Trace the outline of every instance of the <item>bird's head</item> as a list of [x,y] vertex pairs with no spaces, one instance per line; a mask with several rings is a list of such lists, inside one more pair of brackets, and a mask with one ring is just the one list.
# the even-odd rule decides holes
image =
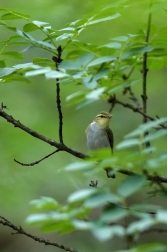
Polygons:
[[113,115],[108,114],[110,113],[104,112],[99,113],[97,116],[96,116],[94,120],[98,125],[99,127],[103,128],[107,128],[109,127],[109,123],[112,116]]

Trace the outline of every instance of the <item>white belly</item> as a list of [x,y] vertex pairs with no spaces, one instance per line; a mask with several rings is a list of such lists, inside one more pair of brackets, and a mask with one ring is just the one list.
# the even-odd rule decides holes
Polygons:
[[87,141],[87,145],[90,150],[93,150],[102,148],[106,147],[110,147],[110,146],[109,142],[105,133],[105,130],[100,128],[94,121],[93,123],[92,123],[88,126]]

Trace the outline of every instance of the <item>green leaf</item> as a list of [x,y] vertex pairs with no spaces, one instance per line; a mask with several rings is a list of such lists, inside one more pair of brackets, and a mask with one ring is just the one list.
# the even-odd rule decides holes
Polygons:
[[12,12],[2,15],[1,18],[3,20],[7,20],[22,19],[24,18],[27,19],[31,17],[29,15],[17,12],[11,11]]
[[96,100],[100,99],[99,98],[103,93],[106,89],[106,87],[103,87],[99,88],[95,90],[93,90],[93,91],[88,93],[86,96],[87,99]]
[[2,55],[6,55],[11,57],[14,58],[20,59],[24,59],[24,58],[23,54],[15,51],[10,51],[2,53]]
[[78,230],[91,230],[93,226],[93,224],[87,221],[79,220],[74,219],[73,221],[72,219],[72,223],[74,227]]
[[3,21],[0,20],[0,25],[6,26],[7,24]]
[[89,105],[95,100],[91,99],[86,99],[85,101],[85,98],[77,104],[77,109],[79,109],[87,105]]
[[59,66],[60,69],[77,70],[75,69],[79,70],[80,66],[80,65],[77,64],[77,62],[66,60],[62,62],[61,62]]
[[91,20],[87,22],[83,25],[78,28],[82,28],[84,26],[89,26],[94,25],[99,23],[104,22],[117,18],[121,16],[119,13],[116,13],[110,16],[105,17],[94,20],[92,20],[93,18],[88,19]]
[[85,67],[89,62],[93,60],[94,56],[95,55],[91,53],[87,53],[78,58],[76,62],[78,66],[83,67]]
[[66,97],[66,101],[67,101],[69,105],[75,104],[80,102],[85,99],[85,92],[83,91],[79,91],[77,92],[76,92]]
[[101,11],[112,10],[114,9],[115,11],[115,8],[121,8],[122,6],[123,9],[128,7],[130,5],[126,5],[129,4],[130,1],[128,0],[117,0],[119,1],[114,1],[110,4],[109,5],[105,5],[105,7],[101,9],[103,10]]
[[154,225],[157,224],[157,220],[154,218],[152,218],[148,216],[146,219],[146,217],[138,221],[134,222],[133,222],[128,226],[127,231],[128,234],[136,234],[138,231],[139,233],[143,232],[143,231],[148,229]]
[[48,214],[44,213],[38,213],[36,214],[31,214],[26,218],[26,222],[31,225],[40,225],[45,222],[48,222],[49,219]]
[[101,69],[94,75],[93,80],[97,80],[96,81],[102,78],[107,76],[110,70],[106,68],[102,69]]
[[31,22],[37,26],[37,27],[42,28],[44,27],[49,28],[47,27],[51,28],[51,27],[48,22],[44,22],[36,20],[34,20]]
[[16,27],[12,25],[7,25],[6,23],[5,28],[6,28],[15,32],[16,31]]
[[55,69],[55,63],[53,61],[46,58],[34,58],[33,61],[33,63],[40,66],[49,67],[54,67]]
[[3,79],[5,83],[15,81],[19,82],[18,81],[27,83],[28,84],[32,83],[29,81],[31,80],[29,80],[23,76],[14,74],[15,75],[11,75],[3,77]]
[[74,231],[75,231],[75,229],[70,220],[62,220],[58,221],[59,220],[55,221],[51,221],[48,223],[43,225],[41,229],[42,232],[53,232],[57,231],[61,234],[63,235],[64,234],[70,233]]
[[119,149],[129,148],[135,146],[139,146],[139,142],[140,144],[139,139],[127,139],[129,140],[125,140],[120,143],[116,146],[116,149],[121,150]]
[[116,203],[120,203],[120,198],[116,195],[112,193],[104,191],[97,191],[97,193],[95,193],[92,195],[85,201],[84,206],[87,207],[94,208],[106,205],[107,202]]
[[47,42],[42,41],[38,41],[27,33],[25,32],[23,32],[17,29],[17,34],[21,36],[22,37],[23,37],[27,40],[32,44],[35,46],[37,46],[48,50],[52,50],[56,49],[55,46]]
[[92,167],[92,170],[95,166],[96,165],[92,162],[86,161],[84,162],[76,162],[69,165],[65,167],[65,170],[70,171],[84,170],[91,169]]
[[24,32],[31,32],[39,29],[39,27],[33,23],[29,23],[25,24],[23,28]]
[[0,77],[9,75],[17,70],[14,68],[3,68],[5,69],[0,69]]
[[57,41],[59,41],[71,38],[73,35],[72,33],[64,33],[64,34],[57,37],[56,40]]
[[104,47],[111,48],[118,49],[122,47],[121,43],[115,42],[110,42],[112,43],[105,44],[99,47],[99,48]]
[[142,80],[138,79],[137,80],[135,79],[136,80],[132,80],[124,81],[123,80],[117,81],[119,82],[115,85],[114,86],[114,87],[109,90],[109,94],[115,93],[116,92],[120,90],[121,89],[122,89],[133,86],[134,85],[138,84],[138,82]]
[[[128,216],[128,211],[120,207],[113,205],[109,206],[102,212],[102,213],[100,217],[100,221],[103,223],[107,223],[116,222]],[[113,201],[112,202],[113,204]]]
[[44,210],[56,210],[59,206],[58,202],[54,199],[50,197],[41,197],[41,198],[37,200],[33,200],[30,202],[31,208],[31,210],[35,211]]
[[158,120],[148,122],[144,124],[140,125],[139,126],[138,128],[127,135],[126,134],[126,138],[132,137],[139,136],[144,133],[144,132],[156,127],[157,127],[162,124],[167,122],[167,117],[163,117],[159,119],[156,119]]
[[147,47],[140,47],[134,48],[128,51],[123,54],[122,53],[121,59],[124,60],[128,58],[130,56],[138,54],[144,54],[145,52],[149,52],[153,51],[154,48],[150,46],[145,46]]
[[146,167],[149,168],[153,169],[157,168],[160,164],[159,160],[157,159],[149,159],[148,161],[147,159]]
[[45,213],[32,214],[27,217],[26,222],[31,225],[37,226],[42,226],[42,231],[56,231],[58,230],[59,232],[66,233],[74,229],[71,224],[69,220],[69,216],[67,213],[63,213],[56,211],[53,212]]
[[104,57],[100,57],[92,61],[88,64],[88,67],[90,67],[98,65],[104,63],[108,63],[116,60],[117,58],[114,56],[102,56]]
[[163,68],[166,64],[166,62],[164,58],[162,57],[149,57],[147,63],[148,61],[148,68],[152,70],[158,70]]
[[65,28],[58,30],[61,31],[75,31],[75,28],[73,27],[65,27]]
[[97,191],[95,188],[90,188],[88,189],[83,189],[75,192],[68,197],[68,202],[71,203],[72,203],[84,200],[89,197]]
[[121,41],[125,42],[130,38],[127,36],[120,36],[112,38],[111,37],[112,40],[117,41]]
[[61,78],[69,76],[68,74],[55,70],[51,70],[53,71],[46,71],[45,73],[45,77],[48,79],[52,79]]
[[[54,50],[57,48],[55,46],[49,43],[41,41],[36,41],[35,39],[35,43],[36,45],[45,49],[49,49]],[[33,40],[32,41],[33,43]]]
[[115,225],[111,227],[107,226],[103,227],[95,227],[92,231],[93,235],[99,240],[104,242],[105,241],[109,240],[110,238],[110,240],[115,236],[123,237],[125,235],[125,231],[123,227],[119,225]]
[[86,88],[93,89],[97,86],[97,82],[93,77],[92,75],[89,75],[83,78],[82,79],[82,83]]
[[4,60],[0,60],[0,68],[5,68],[6,66],[5,61]]
[[[111,152],[110,148],[99,148],[101,149],[93,150],[92,150],[90,154],[92,156],[88,159],[93,160],[96,162],[98,161],[96,160],[101,160],[101,162],[105,162],[105,160],[107,160],[111,158]],[[113,161],[113,156],[112,159]]]
[[41,67],[32,63],[22,63],[24,64],[20,64],[14,65],[14,68],[19,69],[40,69]]
[[27,40],[26,42],[25,39],[20,37],[21,36],[16,35],[18,36],[10,36],[7,43],[9,47],[10,46],[15,46],[22,45],[20,46],[25,45],[29,44]]
[[167,131],[166,133],[165,129],[161,129],[161,130],[151,133],[148,134],[143,140],[143,142],[152,141],[161,137],[166,136]]
[[26,72],[25,75],[26,77],[35,76],[39,75],[44,74],[51,71],[52,70],[48,67],[44,67],[46,68],[41,68],[39,69]]
[[143,176],[138,175],[135,175],[131,176],[126,179],[122,182],[118,188],[118,194],[125,198],[128,197],[138,191],[142,189],[146,182],[146,178]]
[[167,210],[157,210],[156,218],[158,222],[165,224],[167,223]]
[[74,97],[70,99],[68,99],[68,104],[70,105],[77,104],[77,109],[78,109],[93,102],[95,100],[91,99],[85,99],[85,96],[86,92],[84,91],[79,92],[81,91],[78,92],[73,95],[69,95],[71,96],[69,97],[70,96],[66,97],[69,98],[72,96]]

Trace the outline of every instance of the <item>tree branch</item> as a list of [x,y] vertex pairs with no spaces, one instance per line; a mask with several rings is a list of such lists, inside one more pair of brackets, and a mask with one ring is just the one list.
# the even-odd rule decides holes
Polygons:
[[117,99],[115,95],[111,97],[108,99],[109,104],[110,103],[113,104],[113,103],[122,105],[122,106],[130,109],[134,111],[132,112],[136,112],[144,116],[150,120],[152,121],[156,120],[154,118],[148,115],[141,110],[137,107],[135,107],[132,105],[128,103],[125,103]]
[[[147,180],[152,181],[158,183],[167,183],[167,177],[156,175],[150,175],[144,171],[144,175],[146,176]],[[139,175],[139,173],[129,170],[119,169],[121,170],[116,171],[119,173],[130,176],[137,175]]]
[[43,243],[44,245],[48,245],[52,246],[57,247],[65,251],[74,252],[78,252],[77,250],[64,246],[64,245],[52,242],[51,242],[48,240],[46,240],[42,238],[40,238],[24,231],[21,226],[18,227],[13,224],[5,218],[1,216],[0,217],[0,224],[5,225],[3,226],[7,226],[9,227],[15,231],[17,232],[11,234],[22,234],[34,240],[34,241],[38,241],[39,243]]
[[[0,110],[0,117],[2,117],[8,121],[10,123],[31,135],[36,138],[45,142],[52,146],[56,147],[59,151],[64,151],[78,158],[83,159],[88,158],[88,156],[82,153],[72,149],[67,146],[63,143],[59,143],[38,133],[27,127],[18,121],[16,120],[11,116],[4,112],[2,108]],[[147,179],[151,181],[156,181],[164,183],[167,183],[167,177],[160,176],[156,175],[147,175]],[[132,175],[139,174],[132,171],[120,169],[120,170],[116,171],[122,174],[130,176]],[[55,152],[57,152],[56,150]]]
[[23,163],[15,159],[14,160],[15,162],[23,166],[33,166],[40,163],[40,162],[54,154],[60,151],[58,148],[57,150],[56,150],[51,153],[47,155],[41,159],[31,163],[29,163],[25,164],[27,163]]
[[16,127],[21,129],[22,130],[26,132],[32,136],[45,142],[52,146],[56,147],[60,151],[64,151],[69,153],[79,158],[83,159],[87,157],[88,156],[84,154],[70,148],[63,143],[59,143],[38,133],[39,132],[34,131],[31,129],[22,124],[21,122],[15,119],[10,115],[8,114],[1,108],[0,111],[0,117],[2,117],[8,121],[8,122],[12,124]]
[[[130,109],[134,112],[138,113],[142,115],[151,121],[153,121],[156,119],[152,117],[145,113],[137,107],[135,107],[132,105],[128,103],[125,103],[117,99],[115,95],[111,97],[108,100],[109,104],[110,102],[112,107],[113,108],[115,104],[119,104],[122,105],[122,106]],[[160,128],[167,129],[167,125],[161,124],[160,123],[160,127],[157,127],[157,129],[162,129]]]
[[141,235],[147,233],[154,232],[163,233],[167,233],[167,229],[163,228],[152,228],[148,230],[144,230],[142,234],[141,232]]
[[130,99],[135,103],[137,109],[138,108],[140,110],[142,110],[142,108],[137,98],[131,88],[132,87],[128,87],[128,90],[130,95]]
[[[147,64],[147,53],[146,51],[143,55],[143,67],[142,71],[143,79],[143,92],[141,96],[142,97],[143,105],[143,111],[146,115],[147,111],[147,97],[148,99],[147,94],[147,75],[148,71]],[[148,45],[150,32],[151,27],[151,23],[152,13],[150,12],[148,17],[148,21],[146,35],[145,44]],[[143,123],[146,123],[147,121],[147,117],[143,116]],[[147,147],[150,147],[150,143],[149,141],[145,143],[146,148]],[[144,135],[145,137],[149,134],[147,130]],[[150,0],[150,8],[152,5],[152,1]]]
[[[148,71],[147,64],[147,53],[146,51],[143,55],[143,67],[142,71],[143,77],[143,92],[142,96],[143,104],[143,112],[146,113],[147,113],[147,75]],[[150,32],[151,27],[151,23],[152,13],[150,12],[148,17],[148,21],[146,35],[145,44],[148,45]],[[147,122],[147,118],[145,117],[143,117],[143,121],[144,123]],[[151,8],[152,4],[152,2],[150,5]]]

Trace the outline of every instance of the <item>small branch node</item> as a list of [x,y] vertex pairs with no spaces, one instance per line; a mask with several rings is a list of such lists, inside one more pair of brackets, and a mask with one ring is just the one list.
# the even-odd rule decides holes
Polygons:
[[96,181],[91,180],[90,184],[88,185],[91,187],[97,188],[98,183],[97,179]]
[[6,105],[3,104],[3,102],[1,102],[1,110],[6,109],[8,109]]

